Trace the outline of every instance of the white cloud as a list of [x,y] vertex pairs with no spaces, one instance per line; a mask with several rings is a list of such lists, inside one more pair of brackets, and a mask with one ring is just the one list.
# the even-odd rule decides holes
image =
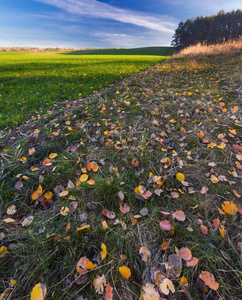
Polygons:
[[109,19],[124,23],[145,27],[149,29],[155,30],[166,33],[173,34],[177,26],[177,20],[173,18],[168,16],[154,15],[132,10],[123,9],[104,3],[94,0],[34,0],[36,1],[51,5],[59,8],[69,13],[76,15],[80,15],[98,18],[102,18]]

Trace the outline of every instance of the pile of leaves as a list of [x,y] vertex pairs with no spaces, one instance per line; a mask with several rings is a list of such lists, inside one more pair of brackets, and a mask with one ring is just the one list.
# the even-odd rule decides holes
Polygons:
[[240,103],[241,87],[239,80],[240,53],[198,58],[172,58],[83,99],[56,105],[47,114],[35,116],[21,127],[2,133],[0,158],[1,162],[0,266],[1,276],[0,287],[1,299],[140,299],[144,300],[173,299],[241,299],[240,278],[240,252],[242,247],[240,234],[242,155]]

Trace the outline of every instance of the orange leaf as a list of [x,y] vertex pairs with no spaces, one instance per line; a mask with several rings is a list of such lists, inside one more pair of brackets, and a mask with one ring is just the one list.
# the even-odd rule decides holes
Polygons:
[[197,135],[199,138],[203,138],[205,135],[203,131],[201,131],[197,133]]
[[112,292],[113,288],[108,284],[110,283],[107,283],[105,289],[105,300],[112,300],[113,299],[113,295]]
[[91,270],[95,268],[96,266],[96,264],[94,264],[90,261],[86,261],[85,264],[85,265],[87,268],[87,269]]
[[222,210],[223,208],[224,212],[229,214],[232,215],[238,211],[238,210],[237,206],[233,203],[228,201],[225,201],[222,205]]
[[167,250],[172,239],[167,239],[163,238],[163,242],[161,246],[162,250]]
[[119,271],[120,273],[124,278],[129,279],[131,275],[131,272],[129,268],[125,266],[121,266],[123,267],[119,267]]
[[208,230],[207,226],[206,226],[202,224],[200,227],[201,230],[203,234],[208,234]]
[[204,281],[204,283],[210,287],[211,289],[216,290],[219,288],[219,284],[215,281],[214,275],[209,273],[210,272],[204,271],[202,271],[199,277],[200,279]]
[[138,160],[134,159],[132,159],[131,164],[133,167],[137,167],[139,163]]
[[120,203],[120,211],[125,214],[126,212],[127,214],[130,210],[130,206],[129,205],[125,203],[123,207]]
[[147,262],[149,257],[150,257],[151,254],[149,250],[145,247],[140,247],[139,252],[140,256],[141,254],[142,260],[142,261]]
[[196,257],[192,257],[192,259],[191,260],[186,262],[187,267],[192,267],[197,265],[199,261]]

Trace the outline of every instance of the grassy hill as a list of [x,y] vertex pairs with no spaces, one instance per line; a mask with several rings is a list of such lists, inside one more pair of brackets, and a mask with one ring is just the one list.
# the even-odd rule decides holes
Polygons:
[[5,299],[30,299],[30,295],[36,285],[47,300],[90,299],[147,299],[240,300],[242,295],[240,272],[241,236],[240,231],[242,150],[240,70],[241,53],[232,51],[225,54],[191,57],[172,58],[122,80],[79,100],[63,102],[55,105],[45,113],[36,114],[21,127],[1,132],[0,173],[0,200],[1,205],[0,224],[0,291]]

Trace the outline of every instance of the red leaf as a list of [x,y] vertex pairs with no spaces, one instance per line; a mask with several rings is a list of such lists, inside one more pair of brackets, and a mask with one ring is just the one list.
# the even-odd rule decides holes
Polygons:
[[123,213],[128,213],[130,210],[130,206],[129,205],[125,203],[123,207],[120,203],[120,211]]

